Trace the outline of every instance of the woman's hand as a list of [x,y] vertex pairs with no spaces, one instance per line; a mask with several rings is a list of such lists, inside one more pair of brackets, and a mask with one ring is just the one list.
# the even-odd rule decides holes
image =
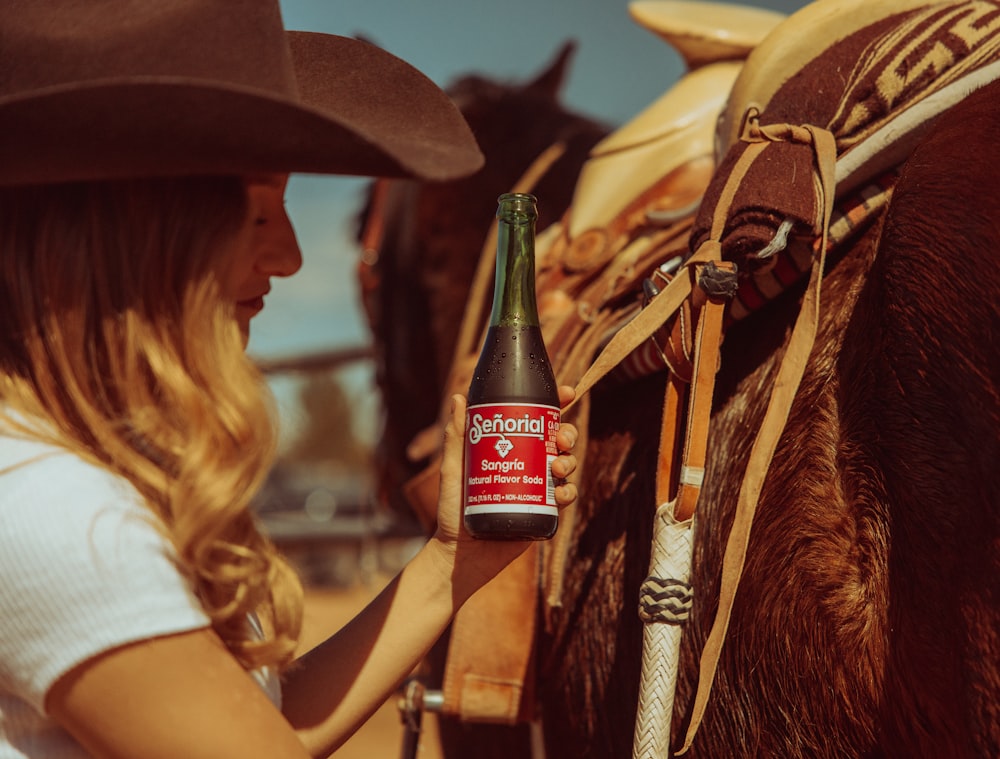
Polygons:
[[[454,395],[451,417],[445,429],[437,528],[431,542],[437,545],[445,567],[449,567],[456,592],[463,600],[527,549],[532,541],[509,541],[475,540],[465,529],[462,516],[464,438],[466,415],[466,399],[461,395]],[[574,502],[577,496],[576,485],[564,480],[576,470],[577,462],[571,451],[577,440],[578,434],[576,427],[568,423],[561,423],[556,439],[560,454],[551,464],[553,476],[564,482],[555,488],[556,505],[561,509]],[[560,404],[564,407],[575,399],[574,389],[568,386],[560,386],[559,391]]]

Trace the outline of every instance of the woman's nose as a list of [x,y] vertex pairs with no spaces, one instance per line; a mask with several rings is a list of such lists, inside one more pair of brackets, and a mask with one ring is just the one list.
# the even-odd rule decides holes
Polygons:
[[269,219],[267,223],[258,229],[258,254],[255,265],[259,273],[269,276],[287,277],[296,273],[302,266],[302,256],[292,224],[286,213],[283,211]]

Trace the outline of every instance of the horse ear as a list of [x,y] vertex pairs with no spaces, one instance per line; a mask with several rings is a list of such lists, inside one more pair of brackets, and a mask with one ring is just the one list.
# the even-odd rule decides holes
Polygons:
[[525,85],[525,89],[536,90],[553,98],[557,98],[566,77],[569,64],[575,52],[577,45],[576,40],[566,40],[550,63],[532,80]]

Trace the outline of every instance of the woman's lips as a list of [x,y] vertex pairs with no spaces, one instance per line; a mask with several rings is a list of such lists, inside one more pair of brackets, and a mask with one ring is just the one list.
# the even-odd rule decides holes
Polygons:
[[249,311],[253,314],[260,312],[264,307],[264,298],[262,295],[254,298],[238,301],[237,306],[242,309]]

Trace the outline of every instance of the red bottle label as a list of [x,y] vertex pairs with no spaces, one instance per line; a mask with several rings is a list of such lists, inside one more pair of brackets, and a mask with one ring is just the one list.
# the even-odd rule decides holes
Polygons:
[[466,422],[465,473],[465,513],[470,515],[504,513],[556,515],[558,511],[555,503],[554,484],[550,465],[557,455],[556,438],[560,421],[560,411],[557,407],[533,404],[481,404],[468,407]]

